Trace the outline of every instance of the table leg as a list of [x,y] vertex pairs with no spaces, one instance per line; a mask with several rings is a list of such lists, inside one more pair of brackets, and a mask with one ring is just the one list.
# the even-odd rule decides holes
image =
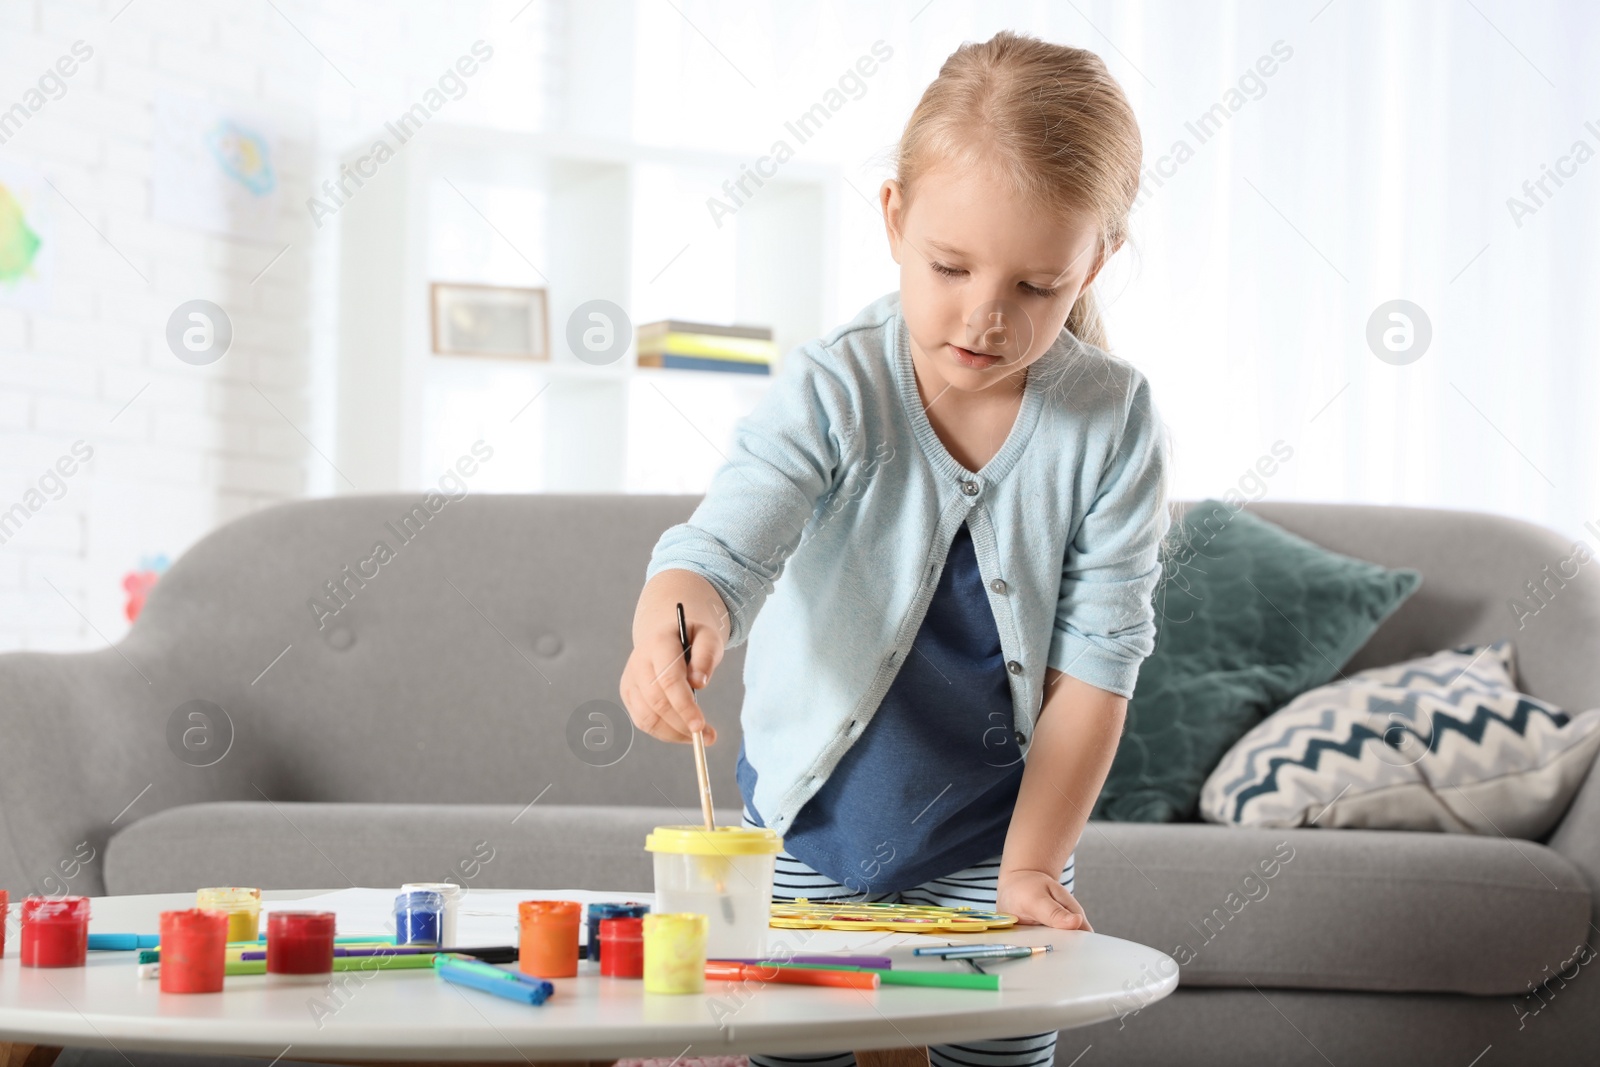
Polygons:
[[62,1050],[60,1047],[7,1042],[0,1041],[0,1067],[52,1067]]
[[929,1055],[926,1047],[908,1047],[902,1048],[857,1051],[856,1055],[858,1067],[929,1067]]

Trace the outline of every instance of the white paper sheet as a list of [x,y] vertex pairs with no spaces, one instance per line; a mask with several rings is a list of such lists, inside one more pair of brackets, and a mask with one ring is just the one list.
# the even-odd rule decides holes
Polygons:
[[[578,890],[468,890],[459,906],[457,927],[459,948],[517,944],[516,903],[527,899],[571,900],[583,903],[631,901],[653,903],[653,893],[619,893]],[[334,911],[337,916],[337,936],[393,937],[393,902],[400,888],[353,887],[324,894],[285,901],[263,901],[261,912],[311,910]],[[774,952],[786,947],[790,953],[806,953],[881,950],[897,945],[941,943],[949,939],[926,935],[871,931],[797,930],[773,929],[769,934],[769,946]],[[587,937],[580,926],[580,938]]]

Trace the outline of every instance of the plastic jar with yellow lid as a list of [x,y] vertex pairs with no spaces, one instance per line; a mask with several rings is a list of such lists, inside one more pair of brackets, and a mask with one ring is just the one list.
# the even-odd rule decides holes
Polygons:
[[766,828],[721,827],[712,831],[699,826],[660,826],[647,836],[645,848],[654,854],[654,911],[665,913],[697,913],[707,916],[706,952],[709,958],[760,956],[766,953],[775,858],[782,848],[782,838]]

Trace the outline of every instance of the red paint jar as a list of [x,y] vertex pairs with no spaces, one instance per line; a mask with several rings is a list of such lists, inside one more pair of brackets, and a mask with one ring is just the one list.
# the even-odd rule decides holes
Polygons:
[[88,897],[76,896],[49,898],[30,896],[23,901],[21,916],[21,966],[44,968],[85,966],[87,957],[88,931],[90,905]]
[[226,949],[230,919],[228,913],[220,910],[189,909],[162,912],[160,916],[160,960],[159,979],[161,991],[167,993],[214,993],[222,991],[225,971]]
[[268,975],[287,976],[319,976],[332,974],[336,917],[334,912],[273,911],[268,914],[266,959]]
[[599,927],[599,937],[602,944],[600,963],[600,973],[604,976],[623,978],[643,978],[643,918],[614,918],[601,920]]
[[9,894],[7,890],[0,889],[0,958],[4,957],[6,929],[8,922]]
[[578,902],[536,900],[519,902],[519,968],[522,973],[544,978],[573,977],[577,975],[579,928],[584,907]]

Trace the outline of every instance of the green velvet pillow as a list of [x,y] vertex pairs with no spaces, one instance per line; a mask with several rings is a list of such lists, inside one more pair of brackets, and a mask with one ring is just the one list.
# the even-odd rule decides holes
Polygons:
[[1193,818],[1205,778],[1235,742],[1269,714],[1303,692],[1331,681],[1378,627],[1422,582],[1416,570],[1395,570],[1328,551],[1229,504],[1208,499],[1189,508],[1172,532],[1163,579],[1155,597],[1157,632],[1155,651],[1143,664],[1130,702],[1125,732],[1092,817],[1118,821],[1165,822]]

